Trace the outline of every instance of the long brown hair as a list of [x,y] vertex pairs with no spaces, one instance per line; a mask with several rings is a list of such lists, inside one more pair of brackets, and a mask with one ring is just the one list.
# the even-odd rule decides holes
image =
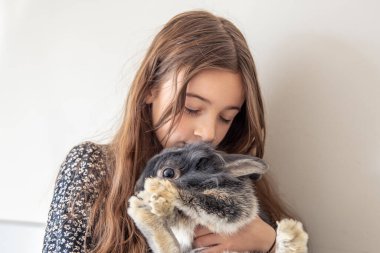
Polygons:
[[[245,101],[240,112],[236,116],[228,132],[217,148],[232,153],[252,154],[259,157],[263,157],[266,131],[264,117],[264,109],[253,59],[246,41],[242,33],[229,21],[203,10],[195,10],[182,13],[175,16],[169,21],[155,37],[142,62],[131,85],[125,106],[123,118],[119,129],[108,146],[108,164],[107,175],[101,183],[99,196],[93,206],[90,214],[87,232],[90,233],[92,245],[90,252],[99,253],[136,253],[147,252],[148,247],[146,241],[128,216],[126,211],[129,197],[133,194],[136,181],[147,160],[163,148],[153,131],[183,112],[186,87],[191,78],[202,70],[209,69],[220,69],[240,73],[244,84],[245,96]],[[157,125],[152,126],[150,106],[145,103],[145,99],[152,90],[157,89],[158,85],[168,78],[172,78],[175,83],[181,70],[184,74],[183,83]],[[257,184],[257,193],[263,209],[268,212],[273,220],[278,220],[290,216],[270,187],[266,176]],[[172,121],[172,129],[176,122]]]

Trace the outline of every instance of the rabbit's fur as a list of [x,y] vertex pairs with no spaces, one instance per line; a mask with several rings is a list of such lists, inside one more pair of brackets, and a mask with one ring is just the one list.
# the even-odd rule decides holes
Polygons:
[[[236,154],[228,154],[215,150],[206,143],[186,144],[182,147],[167,148],[149,160],[136,184],[136,194],[129,199],[128,213],[147,240],[150,247],[154,253],[183,253],[194,252],[198,251],[192,248],[194,229],[199,223],[216,233],[231,234],[250,222],[259,214],[259,206],[252,183],[253,180],[258,180],[267,170],[267,164],[261,159],[252,156]],[[296,251],[287,250],[275,251],[280,253],[297,252],[306,252],[293,247]],[[306,242],[303,236],[300,240],[301,249]],[[278,244],[276,249],[280,250]]]

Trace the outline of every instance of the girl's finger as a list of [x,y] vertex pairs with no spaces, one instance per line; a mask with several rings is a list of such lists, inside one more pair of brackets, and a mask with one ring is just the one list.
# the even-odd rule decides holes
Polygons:
[[208,234],[212,234],[212,232],[207,228],[203,226],[200,225],[196,227],[194,231],[194,238],[197,238]]
[[216,245],[212,247],[210,247],[201,251],[203,253],[221,253],[226,251],[229,250],[224,247],[226,246],[220,245]]
[[193,244],[196,248],[204,247],[208,247],[217,245],[223,242],[223,237],[218,234],[210,233],[212,234],[208,234],[201,236],[200,236],[194,239]]

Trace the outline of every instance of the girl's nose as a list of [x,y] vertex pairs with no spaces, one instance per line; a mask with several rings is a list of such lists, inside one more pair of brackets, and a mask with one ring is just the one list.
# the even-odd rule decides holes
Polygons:
[[213,122],[203,122],[195,129],[194,130],[194,135],[195,135],[203,141],[206,142],[212,143],[215,139],[216,132],[215,125]]

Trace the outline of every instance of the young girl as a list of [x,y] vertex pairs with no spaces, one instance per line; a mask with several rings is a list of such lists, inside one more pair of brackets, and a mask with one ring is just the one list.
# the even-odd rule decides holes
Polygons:
[[[51,205],[44,239],[43,252],[143,253],[149,250],[146,241],[127,214],[127,203],[134,190],[135,183],[146,161],[165,147],[178,146],[201,140],[210,143],[218,149],[231,153],[251,154],[259,157],[263,156],[266,131],[264,117],[263,104],[253,59],[244,36],[230,21],[205,11],[189,11],[177,15],[171,19],[155,37],[132,83],[125,107],[125,111],[121,126],[111,142],[107,145],[101,145],[90,142],[85,142],[76,146],[70,151],[62,165],[58,175]],[[270,188],[267,177],[265,175],[257,186],[257,192],[261,207],[266,216],[259,217],[232,236],[211,233],[206,227],[200,227],[195,230],[194,247],[210,247],[205,252],[224,252],[222,250],[274,252],[273,246],[276,238],[276,221],[290,216]]]

